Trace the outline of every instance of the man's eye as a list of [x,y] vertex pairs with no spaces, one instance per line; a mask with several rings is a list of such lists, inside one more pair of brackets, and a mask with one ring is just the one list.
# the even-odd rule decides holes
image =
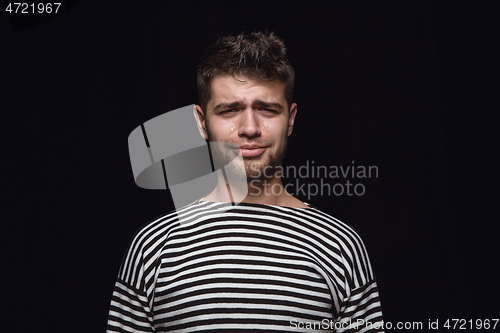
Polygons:
[[226,110],[219,113],[221,114],[226,114],[230,113],[235,112],[235,109],[229,109],[231,110]]

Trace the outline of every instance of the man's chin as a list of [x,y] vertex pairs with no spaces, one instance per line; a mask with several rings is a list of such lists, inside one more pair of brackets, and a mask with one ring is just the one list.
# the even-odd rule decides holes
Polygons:
[[243,163],[241,165],[241,160],[236,163],[232,163],[232,172],[241,176],[246,176],[247,182],[248,184],[252,181],[263,181],[268,180],[274,177],[276,172],[276,168],[280,161],[273,158],[267,154],[260,154],[262,155],[251,157],[243,157],[242,161]]
[[248,183],[253,180],[264,180],[272,178],[274,168],[268,164],[260,161],[251,160],[249,161],[245,161],[245,167],[247,178]]

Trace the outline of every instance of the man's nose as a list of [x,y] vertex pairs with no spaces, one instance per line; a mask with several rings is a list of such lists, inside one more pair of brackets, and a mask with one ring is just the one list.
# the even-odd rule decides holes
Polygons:
[[239,136],[243,136],[252,137],[259,136],[261,135],[261,131],[260,127],[259,120],[256,113],[251,109],[246,109],[241,113],[240,118],[239,130],[238,132]]

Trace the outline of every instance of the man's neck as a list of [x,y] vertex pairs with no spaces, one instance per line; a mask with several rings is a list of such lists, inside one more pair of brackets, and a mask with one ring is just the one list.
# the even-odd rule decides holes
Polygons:
[[290,207],[303,208],[309,208],[304,203],[288,193],[282,183],[281,177],[275,177],[259,179],[254,179],[246,184],[247,194],[242,201],[234,198],[243,198],[242,192],[244,192],[243,188],[236,186],[231,186],[225,182],[225,178],[219,175],[216,188],[208,195],[202,199],[202,201],[248,203],[261,204]]

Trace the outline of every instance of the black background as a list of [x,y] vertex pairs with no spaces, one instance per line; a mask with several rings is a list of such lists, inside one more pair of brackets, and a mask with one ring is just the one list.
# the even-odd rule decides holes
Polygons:
[[295,129],[290,139],[285,165],[302,166],[308,160],[324,166],[377,165],[379,178],[353,181],[366,185],[365,195],[298,197],[355,227],[365,240],[378,280],[385,321],[421,321],[425,328],[429,320],[468,319],[499,318],[498,217],[496,206],[500,201],[497,187],[499,88],[499,6],[490,3],[447,4],[424,1],[335,2],[328,4],[307,1],[297,5],[283,2],[264,3],[208,2],[204,5],[181,2],[82,1],[70,11],[52,21],[14,33],[6,14],[2,11],[0,50],[0,102],[2,133],[2,274],[3,327],[48,332],[104,332],[109,302],[122,257],[135,231],[144,223],[174,208],[169,191],[142,190],[134,184],[126,143],[129,133],[142,123],[165,112],[197,102],[196,67],[203,49],[219,36],[269,29],[285,40],[296,75],[295,99],[299,106]]

